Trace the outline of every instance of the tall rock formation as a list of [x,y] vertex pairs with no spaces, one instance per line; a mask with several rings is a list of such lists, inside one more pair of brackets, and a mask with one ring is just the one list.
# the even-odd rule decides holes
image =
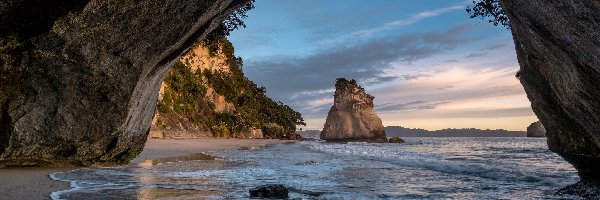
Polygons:
[[600,100],[600,33],[600,0],[500,0],[501,4],[509,18],[518,60],[521,67],[518,77],[524,87],[535,113],[545,127],[549,149],[561,156],[578,170],[579,175],[583,181],[600,181]]
[[546,137],[546,131],[542,123],[538,121],[531,124],[527,127],[527,137]]
[[365,141],[386,142],[387,140],[382,120],[375,114],[373,101],[374,97],[366,93],[364,89],[357,84],[355,80],[347,80],[343,78],[338,78],[335,85],[336,90],[334,97],[334,103],[329,112],[323,129],[320,135],[320,138],[327,141]]
[[7,0],[0,3],[0,164],[12,166],[35,162],[39,165],[76,165],[126,163],[143,149],[155,110],[159,88],[169,69],[181,55],[215,28],[230,14],[250,0],[140,0],[136,1],[108,0],[68,0],[48,1]]

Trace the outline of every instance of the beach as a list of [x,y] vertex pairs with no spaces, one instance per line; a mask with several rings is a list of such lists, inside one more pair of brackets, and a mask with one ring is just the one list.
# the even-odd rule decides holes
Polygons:
[[[138,160],[151,159],[128,166],[105,168],[88,168],[52,174],[53,179],[71,182],[73,189],[51,194],[58,199],[86,199],[90,200],[129,199],[149,200],[162,199],[249,199],[249,190],[268,184],[280,184],[290,189],[289,199],[500,199],[581,199],[570,195],[557,195],[557,190],[578,181],[576,170],[557,155],[548,150],[546,138],[430,138],[406,137],[403,144],[351,142],[345,144],[310,141],[259,146],[251,142],[244,144],[206,141],[217,148],[188,152],[186,146],[194,146],[195,143],[162,141],[158,144],[152,142]],[[154,159],[153,151],[160,153],[160,158]]]
[[[139,163],[148,160],[160,158],[183,156],[195,153],[218,154],[222,151],[242,148],[243,147],[257,147],[269,144],[274,144],[288,142],[284,140],[239,139],[217,139],[208,138],[204,139],[150,139],[148,140],[142,153],[132,160],[132,163]],[[51,180],[48,175],[52,173],[71,170],[76,168],[48,168],[28,167],[26,168],[10,168],[0,169],[0,199],[50,199],[50,193],[57,191],[69,189],[69,184],[64,182],[56,181]]]

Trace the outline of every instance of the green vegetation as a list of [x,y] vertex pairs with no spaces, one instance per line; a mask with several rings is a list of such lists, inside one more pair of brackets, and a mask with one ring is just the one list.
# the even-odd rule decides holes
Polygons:
[[220,47],[219,46],[219,41],[226,37],[230,35],[231,32],[237,29],[247,27],[243,20],[248,17],[247,12],[254,9],[254,4],[255,0],[251,0],[251,1],[245,4],[230,15],[220,24],[220,26],[215,29],[210,33],[207,36],[202,43],[208,48],[211,55],[214,55]]
[[349,80],[345,78],[337,78],[336,81],[336,87],[338,87],[338,85],[344,85],[349,84],[354,86],[360,89],[360,90],[364,91],[364,88],[358,84],[356,80],[354,79]]
[[501,6],[499,0],[478,0],[477,2],[473,1],[474,7],[467,7],[466,11],[470,14],[470,18],[479,18],[483,20],[488,18],[488,21],[496,26],[500,25],[509,28],[509,20]]
[[202,97],[206,94],[206,87],[201,84],[201,74],[199,69],[194,73],[188,66],[179,61],[173,66],[171,71],[165,80],[167,87],[164,91],[163,98],[159,103],[158,108],[161,113],[168,113],[170,110],[177,114],[184,115],[191,115],[195,113],[199,113],[201,106],[198,106]]
[[[161,116],[157,125],[169,126],[168,119],[184,119],[189,122],[198,124],[211,130],[214,137],[243,137],[255,128],[262,128],[264,137],[269,138],[283,138],[295,132],[297,125],[306,125],[301,115],[290,107],[280,102],[276,102],[266,96],[266,89],[257,85],[245,77],[242,70],[243,62],[240,57],[236,57],[233,45],[225,38],[234,30],[246,27],[243,19],[247,18],[247,12],[255,7],[253,0],[238,9],[231,15],[217,28],[210,33],[200,44],[207,48],[211,57],[220,54],[225,55],[227,64],[229,68],[228,72],[206,70],[193,72],[187,63],[177,62],[165,81],[166,86],[163,92],[163,98],[158,105],[158,112]],[[210,86],[217,93],[225,97],[226,101],[234,104],[235,110],[226,112],[217,112],[215,104],[205,98],[207,90],[206,86]]]
[[[280,102],[276,102],[266,96],[266,89],[258,86],[253,82],[245,77],[242,70],[243,62],[241,58],[235,56],[233,45],[224,37],[217,40],[219,49],[215,52],[225,55],[229,71],[212,71],[208,70],[192,72],[192,68],[181,62],[177,62],[165,80],[166,87],[163,92],[163,98],[158,105],[158,110],[160,115],[172,118],[179,118],[184,117],[187,121],[199,124],[210,129],[215,137],[235,137],[242,138],[255,128],[261,128],[265,138],[282,138],[294,133],[297,125],[305,125],[301,115],[290,107]],[[234,104],[235,110],[230,112],[216,112],[214,104],[206,99],[206,86],[213,88],[215,92],[225,97],[226,101]]]

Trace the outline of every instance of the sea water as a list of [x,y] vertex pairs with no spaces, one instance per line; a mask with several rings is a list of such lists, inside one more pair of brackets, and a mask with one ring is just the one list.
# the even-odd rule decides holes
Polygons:
[[71,189],[52,193],[52,199],[242,199],[249,198],[248,190],[254,187],[267,184],[283,184],[291,189],[290,198],[295,199],[572,199],[576,197],[556,195],[556,190],[579,181],[575,169],[557,155],[548,150],[545,139],[527,138],[404,138],[407,142],[402,144],[352,143],[343,144],[316,142],[299,142],[292,144],[267,145],[261,148],[245,148],[223,152],[214,157],[201,154],[191,155],[182,159],[170,158],[145,162],[141,164],[122,167],[100,168],[90,168],[52,174],[53,179],[71,183]]

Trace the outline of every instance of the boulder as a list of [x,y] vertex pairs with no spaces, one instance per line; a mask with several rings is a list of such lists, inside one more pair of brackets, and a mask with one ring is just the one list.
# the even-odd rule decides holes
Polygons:
[[527,127],[527,137],[546,137],[546,131],[542,123],[538,121],[531,124]]
[[41,1],[7,0],[0,3],[0,164],[14,166],[30,163],[38,165],[79,165],[83,163],[102,164],[124,164],[141,152],[147,137],[154,112],[159,88],[171,65],[195,43],[203,38],[230,14],[250,0],[144,0],[132,1],[110,0],[75,0]]
[[363,88],[357,84],[355,80],[347,80],[343,78],[339,78],[336,82],[335,87],[334,103],[329,112],[323,129],[320,135],[321,139],[331,142],[361,141],[376,142],[387,142],[384,127],[381,120],[374,111],[373,96],[367,94]]
[[399,137],[391,137],[393,138],[389,138],[388,142],[391,143],[405,143],[405,141]]
[[574,0],[499,0],[509,19],[520,69],[517,75],[527,94],[534,112],[545,128],[549,149],[558,154],[577,169],[579,175],[583,181],[600,181],[600,122],[600,50],[600,1]]
[[283,185],[276,184],[272,184],[270,185],[265,185],[257,187],[254,188],[249,190],[250,196],[252,198],[259,198],[278,199],[287,199],[289,196],[289,192],[288,188]]

